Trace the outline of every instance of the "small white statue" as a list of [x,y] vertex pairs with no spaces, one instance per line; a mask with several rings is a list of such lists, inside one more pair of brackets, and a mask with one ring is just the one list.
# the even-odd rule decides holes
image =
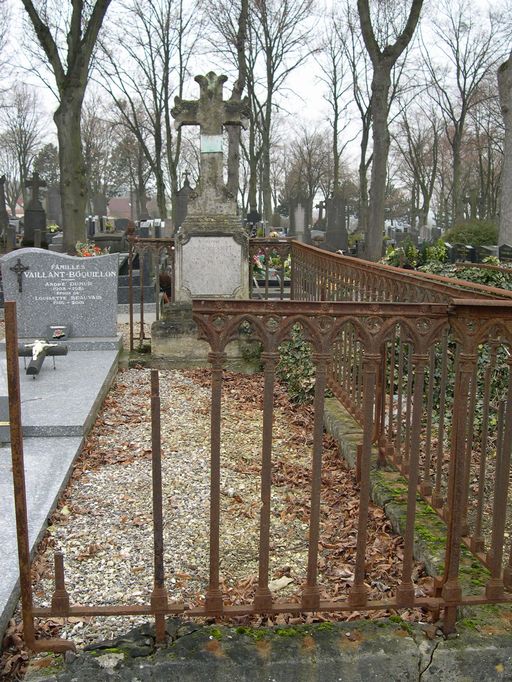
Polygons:
[[43,339],[39,339],[30,344],[25,344],[25,347],[32,349],[32,360],[36,360],[41,353],[45,353],[49,348],[58,346],[58,344],[52,344],[47,342]]

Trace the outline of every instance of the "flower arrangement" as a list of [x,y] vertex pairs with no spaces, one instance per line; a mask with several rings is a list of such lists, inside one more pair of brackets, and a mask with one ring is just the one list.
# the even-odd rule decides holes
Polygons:
[[[284,270],[284,274],[287,279],[289,279],[291,275],[291,257],[290,255],[283,261],[279,255],[275,254],[270,254],[268,262],[268,267],[279,272],[282,268]],[[266,270],[266,255],[262,252],[257,253],[259,254],[254,255],[252,264],[254,275],[264,275]]]
[[87,241],[85,242],[77,242],[75,247],[76,251],[76,255],[82,257],[90,257],[97,256],[109,253],[109,247],[103,249],[92,242]]
[[47,233],[54,234],[60,231],[61,229],[58,224],[54,223],[50,223],[52,224],[48,224],[46,228]]

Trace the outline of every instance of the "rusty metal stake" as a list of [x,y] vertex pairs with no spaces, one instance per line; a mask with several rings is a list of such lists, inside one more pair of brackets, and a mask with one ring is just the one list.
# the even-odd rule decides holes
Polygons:
[[5,301],[6,358],[7,370],[12,466],[17,537],[23,628],[25,642],[28,648],[34,651],[49,651],[61,652],[75,649],[74,643],[61,639],[52,639],[39,642],[35,640],[35,632],[33,618],[33,606],[31,580],[28,522],[21,413],[21,397],[19,377],[17,326],[16,317],[16,303]]

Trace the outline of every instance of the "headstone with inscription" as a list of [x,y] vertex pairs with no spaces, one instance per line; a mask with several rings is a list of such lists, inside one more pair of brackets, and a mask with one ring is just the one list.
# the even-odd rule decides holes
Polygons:
[[44,338],[49,325],[70,326],[74,338],[113,337],[117,336],[117,298],[118,258],[117,254],[86,258],[70,256],[33,248],[25,248],[3,256],[0,261],[5,300],[15,301],[17,305],[18,336],[23,339]]

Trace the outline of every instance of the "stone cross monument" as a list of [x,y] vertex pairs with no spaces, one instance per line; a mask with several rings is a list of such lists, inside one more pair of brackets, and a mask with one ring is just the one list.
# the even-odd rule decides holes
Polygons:
[[171,112],[178,130],[183,124],[200,126],[200,178],[195,188],[188,193],[187,212],[175,237],[175,282],[174,302],[166,305],[161,319],[152,324],[152,350],[154,354],[174,358],[205,359],[208,351],[207,344],[198,340],[192,317],[192,298],[224,298],[249,299],[249,274],[248,235],[237,212],[236,198],[227,189],[224,182],[223,126],[228,125],[245,126],[249,110],[247,101],[223,100],[223,86],[227,77],[210,72],[204,76],[200,75],[195,78],[200,88],[199,100],[175,99],[175,105]]
[[236,198],[231,195],[224,184],[223,126],[228,125],[246,126],[247,101],[223,100],[223,85],[228,77],[210,72],[204,76],[196,76],[195,81],[200,85],[200,96],[198,100],[184,100],[177,97],[171,113],[178,129],[184,125],[198,125],[200,129],[200,179],[194,192],[189,195],[187,215],[180,228],[176,241],[176,301],[190,301],[193,297],[228,298],[248,298],[248,238],[237,212]]
[[25,207],[24,222],[24,233],[22,245],[27,247],[34,246],[46,246],[46,215],[39,197],[39,189],[47,186],[45,181],[41,179],[38,173],[34,172],[31,180],[25,183],[25,187],[31,190],[31,196],[27,206]]

